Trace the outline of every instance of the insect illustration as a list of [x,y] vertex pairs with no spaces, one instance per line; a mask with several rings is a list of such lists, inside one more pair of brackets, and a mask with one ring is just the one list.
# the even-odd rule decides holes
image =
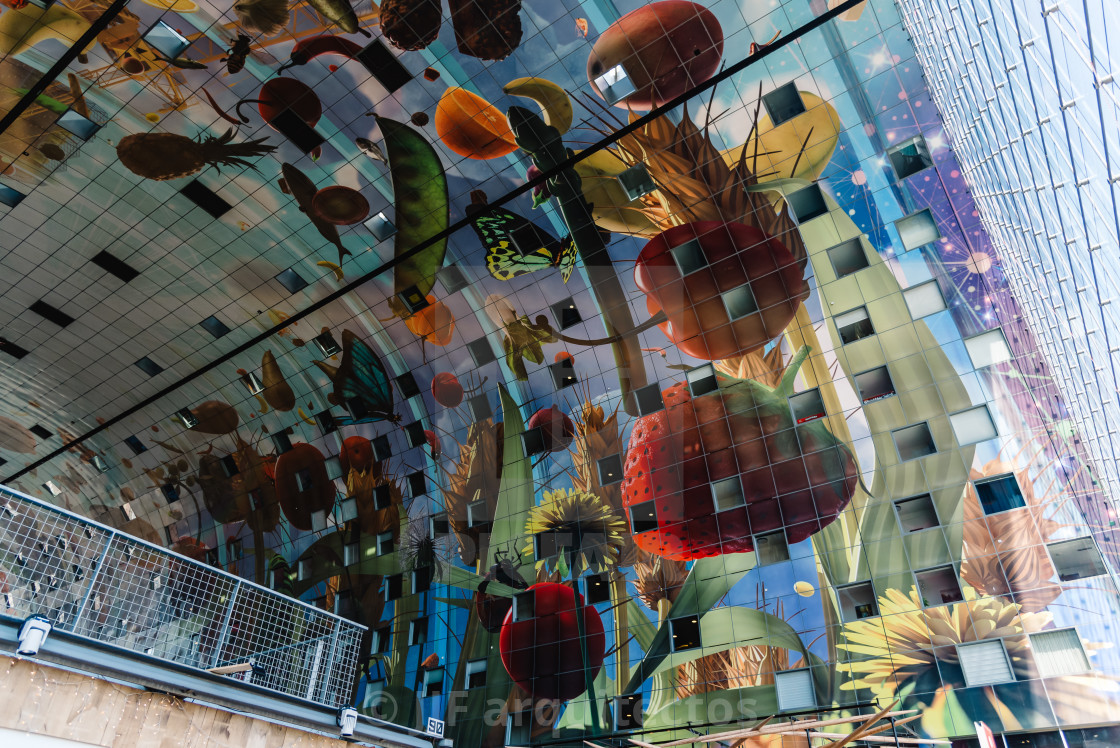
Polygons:
[[566,283],[575,267],[577,252],[575,245],[567,238],[559,240],[524,217],[501,208],[492,208],[473,218],[472,224],[480,240],[487,250],[486,262],[488,271],[495,278],[508,281],[520,275],[551,267],[559,268]]
[[393,412],[393,394],[389,377],[383,363],[374,351],[351,331],[345,330],[343,334],[343,350],[341,363],[332,376],[334,387],[333,393],[338,403],[345,406],[351,413],[351,418],[335,418],[340,423],[352,424],[387,421],[395,424],[401,422],[401,416]]
[[225,62],[229,74],[235,74],[239,72],[244,68],[248,54],[251,50],[251,40],[248,36],[239,34],[236,39],[231,42],[232,45],[227,54],[228,56],[220,59],[219,62]]

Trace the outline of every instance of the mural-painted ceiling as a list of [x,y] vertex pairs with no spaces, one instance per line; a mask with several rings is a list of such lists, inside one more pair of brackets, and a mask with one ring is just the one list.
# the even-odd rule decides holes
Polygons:
[[[1006,287],[893,3],[477,0],[359,1],[136,0],[103,24],[108,2],[60,0],[47,7],[7,0],[0,16],[0,109],[11,110],[84,33],[96,36],[0,135],[0,461],[2,482],[151,541],[338,610],[395,639],[370,638],[362,707],[372,714],[375,690],[410,705],[398,722],[446,714],[445,692],[469,682],[468,653],[484,662],[516,590],[538,582],[537,606],[575,604],[556,582],[595,577],[611,588],[579,635],[597,654],[558,640],[546,656],[584,662],[578,672],[544,677],[540,661],[490,652],[487,696],[521,691],[565,704],[544,731],[600,727],[572,703],[641,692],[652,725],[682,721],[677,705],[710,692],[757,698],[761,715],[776,710],[773,672],[813,664],[816,694],[837,704],[901,695],[925,710],[924,734],[959,735],[1000,709],[953,694],[953,677],[925,667],[884,677],[874,631],[840,627],[834,588],[875,575],[882,615],[923,607],[912,573],[919,565],[954,564],[982,616],[1020,636],[1052,624],[1046,607],[1063,593],[1053,569],[1033,567],[1031,600],[961,561],[995,552],[1000,531],[1039,547],[1075,525],[1114,526],[1056,390]],[[1091,683],[1059,677],[1023,723],[1083,722],[1075,709],[1108,711],[1114,661]],[[1052,508],[987,535],[971,480],[1021,472],[1032,506]],[[891,500],[927,493],[947,529],[941,546],[911,543],[895,523]],[[726,639],[716,662],[685,655],[667,623],[694,614]],[[502,737],[468,718],[457,729],[457,744],[498,744]],[[785,571],[769,570],[760,539],[784,530]],[[450,686],[434,691],[428,675],[443,661]],[[434,568],[431,588],[417,581],[416,568]],[[441,620],[418,638],[407,625]],[[766,647],[737,646],[768,630]],[[872,665],[846,663],[857,649]]]

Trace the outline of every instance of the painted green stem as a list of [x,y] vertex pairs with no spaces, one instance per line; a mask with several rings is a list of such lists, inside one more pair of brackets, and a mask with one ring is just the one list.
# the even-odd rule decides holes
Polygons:
[[[583,197],[580,177],[573,167],[562,169],[549,183],[549,189],[558,202],[560,212],[578,251],[597,303],[602,312],[617,365],[624,410],[633,417],[640,416],[634,391],[646,385],[648,380],[628,303],[607,250],[603,232],[596,226],[592,213],[592,206]],[[522,107],[510,107],[506,114],[518,145],[530,155],[538,168],[545,172],[557,169],[572,153],[565,147],[558,131],[544,123],[538,115]]]

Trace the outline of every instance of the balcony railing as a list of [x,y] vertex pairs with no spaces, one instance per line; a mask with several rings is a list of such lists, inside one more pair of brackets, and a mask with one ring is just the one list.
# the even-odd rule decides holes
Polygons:
[[22,619],[35,614],[48,617],[55,628],[117,647],[199,669],[222,672],[263,687],[331,707],[350,703],[361,639],[365,627],[12,490],[0,486],[0,615]]

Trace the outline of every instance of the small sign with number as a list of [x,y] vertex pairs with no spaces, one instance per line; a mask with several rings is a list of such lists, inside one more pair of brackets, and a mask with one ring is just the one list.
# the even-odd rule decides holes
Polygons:
[[427,721],[426,729],[426,733],[435,737],[442,738],[444,734],[445,724],[443,720],[440,720],[430,716]]

